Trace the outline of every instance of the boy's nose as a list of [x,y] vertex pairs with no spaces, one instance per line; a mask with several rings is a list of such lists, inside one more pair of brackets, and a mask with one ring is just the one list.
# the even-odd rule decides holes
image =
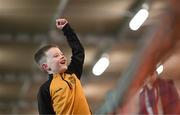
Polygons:
[[64,57],[65,56],[61,55],[60,59],[63,59]]

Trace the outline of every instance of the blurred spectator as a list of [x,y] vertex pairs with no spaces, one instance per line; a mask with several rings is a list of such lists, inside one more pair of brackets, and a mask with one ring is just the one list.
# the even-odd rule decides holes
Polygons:
[[142,92],[140,94],[139,103],[140,101],[139,114],[175,114],[180,114],[180,99],[176,88],[173,81],[171,80],[167,80],[160,78],[158,78],[158,76],[157,72],[154,72],[153,75],[149,76],[147,79],[147,83],[143,88]]

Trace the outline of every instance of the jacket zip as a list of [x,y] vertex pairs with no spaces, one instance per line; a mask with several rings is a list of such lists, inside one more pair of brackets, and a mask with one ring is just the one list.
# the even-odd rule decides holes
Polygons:
[[72,89],[72,85],[67,81],[60,75],[63,81],[65,81],[68,85],[70,89]]

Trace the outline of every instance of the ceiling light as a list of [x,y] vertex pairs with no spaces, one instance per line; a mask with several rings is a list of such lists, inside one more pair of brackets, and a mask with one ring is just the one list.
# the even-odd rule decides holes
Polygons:
[[163,65],[160,65],[156,70],[158,74],[158,75],[162,73],[164,68]]
[[98,60],[96,64],[94,66],[92,70],[93,74],[97,76],[101,75],[106,69],[108,67],[109,63],[109,59],[106,57],[102,57],[102,58]]
[[148,10],[144,9],[140,9],[137,14],[133,17],[129,24],[130,29],[136,31],[134,30],[138,30],[140,27],[145,21],[149,15],[149,14]]

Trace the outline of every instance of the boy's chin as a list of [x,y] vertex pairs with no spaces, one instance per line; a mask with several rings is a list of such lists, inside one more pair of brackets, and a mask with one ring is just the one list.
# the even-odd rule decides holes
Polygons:
[[64,73],[67,69],[67,67],[62,68],[60,71],[59,69],[59,73]]

